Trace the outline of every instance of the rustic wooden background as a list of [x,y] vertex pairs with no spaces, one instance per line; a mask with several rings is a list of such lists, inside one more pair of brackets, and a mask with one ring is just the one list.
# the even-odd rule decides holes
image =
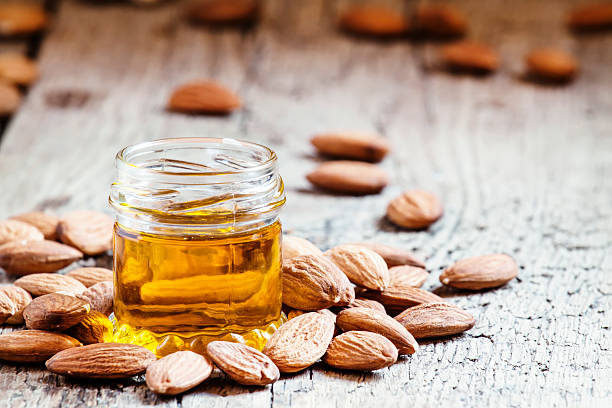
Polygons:
[[[387,369],[370,374],[332,372],[319,365],[262,389],[246,388],[227,381],[220,374],[183,396],[167,399],[154,395],[139,381],[116,383],[72,382],[38,368],[0,364],[0,407],[97,406],[242,407],[489,406],[599,406],[611,402],[612,355],[610,327],[612,316],[612,32],[575,36],[562,25],[564,14],[576,1],[453,0],[470,17],[471,37],[494,45],[503,57],[503,69],[488,78],[450,75],[439,68],[436,43],[398,41],[381,43],[347,37],[334,29],[335,15],[348,1],[266,0],[262,21],[251,30],[211,30],[182,22],[176,2],[148,9],[113,3],[102,7],[87,2],[63,1],[57,4],[53,25],[43,38],[21,44],[3,42],[0,49],[23,47],[37,55],[42,75],[6,128],[0,146],[0,218],[35,208],[61,213],[69,209],[92,208],[109,212],[106,199],[113,174],[113,155],[123,146],[141,141],[174,136],[228,136],[257,141],[273,147],[279,154],[288,200],[282,217],[286,230],[313,240],[323,248],[350,241],[371,240],[415,249],[426,261],[432,276],[425,285],[474,314],[478,324],[469,332],[447,341],[426,342],[418,353]],[[392,176],[392,183],[382,194],[358,198],[325,194],[312,189],[303,176],[319,162],[308,142],[312,133],[332,129],[376,130],[390,138],[394,150],[382,165]],[[521,265],[519,278],[501,289],[475,294],[443,290],[437,280],[440,270],[459,258],[498,251],[510,253]],[[190,116],[165,112],[164,106],[171,89],[185,80],[215,78],[241,94],[246,108],[226,118]],[[426,232],[401,232],[383,219],[386,203],[405,188],[426,188],[439,194],[445,203],[445,217]],[[583,69],[577,81],[565,87],[542,86],[522,80],[523,56],[531,47],[548,45],[564,48],[579,57]],[[417,2],[386,1],[410,11]],[[12,280],[0,272],[0,280]]]

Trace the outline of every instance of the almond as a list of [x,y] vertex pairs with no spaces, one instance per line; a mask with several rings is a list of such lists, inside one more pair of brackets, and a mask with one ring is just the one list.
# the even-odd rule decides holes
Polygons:
[[390,279],[387,265],[381,256],[374,252],[364,247],[356,245],[345,244],[332,248],[324,253],[333,263],[337,265],[350,281],[361,287],[379,290],[386,288],[389,283]]
[[386,313],[384,306],[380,303],[374,300],[362,298],[356,298],[348,307],[350,308],[361,307],[373,309],[379,311],[383,313]]
[[425,268],[426,266],[424,262],[416,257],[413,253],[407,250],[386,245],[377,243],[364,242],[354,244],[356,245],[360,245],[372,250],[380,255],[384,259],[390,269],[392,266],[409,265],[421,268]]
[[17,313],[17,307],[13,301],[9,296],[9,295],[2,291],[0,291],[0,324],[2,324],[10,317]]
[[379,5],[358,5],[350,8],[341,15],[339,22],[341,28],[349,32],[356,34],[382,37],[397,36],[404,34],[408,31],[408,26],[402,14],[395,11]]
[[424,269],[406,265],[402,266],[398,266],[390,268],[389,272],[391,280],[390,286],[409,286],[417,288],[422,286],[426,280],[429,276],[429,273]]
[[412,335],[397,321],[385,313],[370,308],[362,307],[354,307],[340,312],[337,317],[336,323],[341,330],[346,332],[354,330],[358,330],[372,332],[382,335],[391,341],[398,350],[399,354],[414,354],[418,349],[418,344]]
[[35,211],[17,215],[11,218],[31,225],[38,229],[44,236],[44,239],[51,240],[57,240],[57,227],[59,222],[59,218],[53,215],[43,212]]
[[105,268],[97,267],[82,267],[70,271],[65,275],[77,280],[81,283],[88,288],[98,283],[108,281],[113,282],[113,271],[109,269]]
[[78,249],[88,255],[99,255],[111,249],[114,223],[112,218],[103,213],[92,211],[74,211],[63,216],[58,225],[58,234],[61,241]]
[[61,351],[46,362],[46,366],[49,371],[62,375],[71,377],[109,379],[126,378],[144,373],[148,366],[156,360],[155,354],[141,346],[130,344],[106,343],[99,343]]
[[27,2],[10,2],[0,4],[0,35],[5,36],[9,36],[31,34],[43,30],[46,26],[48,22],[47,17],[41,5]]
[[89,303],[92,311],[96,311],[101,313],[106,316],[110,315],[113,310],[114,294],[113,283],[108,281],[95,284],[81,293],[76,295],[76,297]]
[[43,240],[45,241],[15,241],[0,246],[0,267],[4,268],[8,273],[23,275],[42,272],[54,272],[69,265],[83,256],[81,252],[69,246],[53,241]]
[[18,89],[15,85],[6,83],[0,81],[0,117],[4,117],[9,116],[16,112],[20,105],[22,101],[22,97]]
[[443,46],[441,53],[441,58],[448,67],[455,70],[468,72],[481,73],[489,73],[498,69],[500,63],[498,55],[493,49],[483,44],[469,41],[463,41]]
[[[32,301],[31,295],[23,289],[14,285],[0,285],[0,304],[2,303],[2,296],[4,295],[8,298],[10,302],[12,313],[5,317],[6,319],[4,323],[9,324],[20,325],[24,323],[23,315],[23,311],[28,304]],[[2,307],[0,306],[0,316],[2,316]]]
[[44,238],[42,233],[35,227],[27,223],[16,220],[5,220],[0,222],[0,245],[15,241],[42,241]]
[[567,22],[570,28],[577,30],[597,30],[612,27],[612,3],[603,3],[589,4],[575,8],[568,14]]
[[398,351],[391,341],[379,334],[366,331],[349,331],[334,338],[323,358],[324,362],[333,367],[340,369],[370,371],[388,367],[397,362]]
[[283,373],[297,372],[310,366],[324,355],[332,339],[335,328],[335,321],[323,313],[310,312],[294,318],[281,326],[271,337],[262,351],[267,355]]
[[269,357],[253,348],[243,344],[224,341],[213,341],[207,345],[207,354],[224,373],[238,383],[245,385],[252,385],[263,386],[276,382],[280,376],[279,370]]
[[355,194],[357,195],[378,193],[388,184],[389,180],[387,173],[383,170],[375,165],[356,161],[330,161],[322,164],[316,169],[307,175],[307,179],[315,186],[323,189],[339,193]]
[[336,157],[374,162],[379,162],[385,157],[390,148],[389,144],[385,138],[375,134],[369,134],[354,132],[332,132],[328,133],[323,133],[315,135],[310,141],[320,154]]
[[36,298],[23,310],[23,315],[25,322],[27,328],[32,329],[59,331],[65,330],[81,321],[90,311],[90,306],[85,302],[72,296],[57,293],[53,293]]
[[444,4],[438,3],[436,4],[423,4],[418,7],[413,18],[414,29],[426,35],[437,37],[461,36],[465,34],[467,30],[467,22],[466,18],[462,12],[450,4]]
[[30,363],[43,362],[62,350],[81,346],[81,343],[68,335],[39,330],[22,330],[0,335],[0,360],[3,360],[20,363]]
[[301,255],[322,255],[322,251],[317,247],[309,241],[305,239],[293,236],[282,236],[282,253],[283,261],[288,260],[294,257]]
[[13,53],[8,53],[0,55],[0,78],[7,82],[23,86],[31,85],[38,77],[38,71],[35,62],[21,54]]
[[476,324],[473,316],[457,306],[446,303],[428,303],[409,308],[394,318],[399,322],[417,339],[435,337],[447,336],[461,333],[472,328]]
[[[296,309],[291,309],[287,315],[287,319],[290,320],[296,317],[310,312]],[[320,313],[328,316],[334,320],[335,323],[336,319],[336,315],[333,312],[328,309],[322,309],[315,312]]]
[[169,395],[176,395],[193,388],[200,384],[210,376],[213,370],[213,365],[209,358],[195,353],[191,351],[179,351],[168,355],[159,360],[153,362],[147,367],[146,374],[146,383],[149,389],[158,394]]
[[168,109],[172,111],[188,113],[228,114],[242,106],[241,101],[236,95],[222,85],[212,81],[194,81],[185,84],[177,88],[173,93],[168,103]]
[[93,311],[88,314],[77,324],[67,329],[66,334],[67,334],[75,338],[84,344],[91,344],[109,342],[113,341],[113,334],[114,328],[108,317],[98,312]]
[[255,0],[234,0],[230,1],[224,0],[205,0],[192,3],[187,10],[187,17],[194,22],[210,24],[240,24],[249,23],[257,18],[258,10],[258,2]]
[[14,284],[24,289],[34,296],[39,296],[57,292],[63,292],[72,295],[76,295],[81,293],[86,290],[86,287],[78,281],[68,276],[54,273],[42,273],[38,274],[31,274],[20,278],[15,281]]
[[563,82],[569,81],[575,77],[579,69],[577,60],[572,56],[562,51],[551,49],[538,49],[530,52],[526,57],[526,64],[530,75],[543,80]]
[[420,190],[411,190],[405,192],[391,201],[387,208],[387,216],[390,221],[401,227],[409,229],[423,229],[428,227],[440,218],[443,213],[442,205],[439,199],[434,195],[428,192]]
[[383,304],[389,313],[399,313],[407,308],[424,303],[441,303],[445,300],[431,292],[410,286],[406,286],[399,284],[392,283],[383,292],[368,290],[362,293],[363,297],[373,299]]
[[[317,310],[326,308],[340,303],[347,304],[354,299],[354,291],[349,281],[336,265],[323,256],[311,255],[301,255],[283,262],[283,271],[282,275],[283,285],[283,303],[293,308],[303,310]],[[344,299],[346,292],[353,290],[352,295],[348,294],[348,299]]]
[[518,266],[512,257],[505,254],[491,254],[464,259],[457,262],[445,270],[440,276],[440,283],[457,288],[475,290],[498,287],[504,285],[514,278],[518,275]]

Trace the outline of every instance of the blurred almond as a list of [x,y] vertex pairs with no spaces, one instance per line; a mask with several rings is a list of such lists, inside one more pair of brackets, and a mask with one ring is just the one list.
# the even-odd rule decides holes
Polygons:
[[428,192],[420,190],[410,190],[397,197],[390,202],[387,208],[387,216],[390,221],[401,227],[409,229],[423,229],[428,227],[439,219],[443,213],[443,208],[439,199],[434,195]]
[[149,389],[158,394],[169,395],[176,395],[193,388],[201,383],[209,377],[213,370],[213,365],[209,358],[195,353],[191,351],[179,351],[168,355],[159,360],[153,362],[147,367],[146,374],[146,383]]
[[320,154],[336,157],[373,162],[379,162],[385,157],[390,148],[389,144],[386,139],[378,135],[353,132],[332,132],[330,133],[323,133],[315,135],[310,141]]
[[22,100],[21,94],[15,85],[6,83],[0,81],[0,117],[9,116],[16,112],[21,104]]
[[177,88],[173,93],[168,103],[168,109],[172,111],[190,113],[228,114],[233,111],[241,107],[242,103],[238,97],[224,86],[212,81],[194,81],[185,84]]
[[612,2],[607,2],[605,3],[596,3],[579,6],[574,9],[568,14],[567,21],[570,28],[577,30],[595,30],[608,28],[612,28]]
[[429,274],[426,270],[412,266],[406,265],[389,268],[391,286],[409,286],[418,288],[422,286],[429,276]]
[[53,241],[44,240],[38,241],[18,242],[14,241],[0,246],[0,267],[4,268],[8,273],[20,275],[24,275],[42,272],[54,272],[69,265],[83,256],[81,252],[69,246]]
[[37,274],[29,274],[18,279],[13,283],[17,286],[22,288],[34,296],[40,296],[57,292],[63,292],[74,296],[81,293],[86,290],[86,287],[78,281],[68,276],[55,273],[39,273]]
[[0,245],[10,242],[17,241],[41,241],[44,239],[43,235],[36,227],[24,222],[10,219],[8,220],[0,221]]
[[348,278],[352,282],[361,287],[379,290],[386,288],[389,283],[390,279],[387,265],[380,255],[364,247],[356,245],[345,244],[332,248],[324,253]]
[[398,351],[391,341],[379,334],[366,331],[349,331],[338,336],[333,339],[323,358],[324,363],[339,369],[369,371],[376,370],[390,366],[397,361]]
[[306,176],[308,180],[317,187],[334,192],[359,195],[366,194],[374,194],[379,192],[388,184],[389,180],[387,173],[385,171],[373,164],[356,161],[332,161],[323,163],[313,171]]
[[404,34],[408,31],[408,25],[403,15],[391,9],[378,5],[356,5],[346,10],[341,16],[339,20],[339,24],[342,29],[355,34],[366,35],[381,37],[398,36]]
[[0,35],[5,36],[9,36],[31,34],[42,30],[48,25],[47,16],[40,4],[29,2],[24,2],[12,1],[10,2],[0,3]]
[[269,357],[257,350],[244,344],[224,341],[213,341],[207,345],[207,353],[217,366],[229,377],[241,384],[262,386],[276,382],[280,376],[279,370]]
[[569,81],[575,77],[579,69],[577,60],[572,56],[562,51],[551,49],[538,49],[530,52],[526,57],[526,63],[529,74],[539,79],[563,82]]
[[360,245],[372,250],[380,255],[385,261],[390,268],[394,266],[405,265],[409,265],[421,268],[425,268],[425,263],[414,255],[413,253],[407,250],[382,244],[369,242],[361,242],[354,245]]
[[464,71],[470,71],[476,73],[488,73],[497,70],[500,64],[498,54],[491,48],[483,44],[469,41],[463,41],[447,45],[442,47],[441,53],[441,57],[443,61],[449,68]]
[[81,293],[76,295],[76,297],[89,303],[91,307],[92,311],[97,311],[107,316],[111,314],[113,310],[114,292],[112,282],[105,281],[96,284],[88,288]]
[[417,339],[435,337],[447,336],[457,334],[470,329],[474,326],[475,322],[474,317],[462,309],[456,306],[446,303],[431,303],[427,304],[423,304],[407,309],[394,318],[399,322]]
[[77,280],[87,287],[90,287],[98,283],[108,281],[113,282],[113,271],[109,269],[105,268],[97,267],[82,267],[70,271],[66,275]]
[[38,77],[38,70],[34,61],[21,54],[13,53],[0,54],[0,79],[1,79],[7,82],[23,86],[31,85]]
[[417,31],[427,35],[440,37],[457,36],[461,36],[465,34],[467,30],[467,20],[463,13],[452,5],[440,3],[434,4],[420,4],[417,8],[413,18],[414,29]]
[[440,282],[445,285],[463,289],[477,290],[498,287],[504,285],[514,278],[518,275],[518,266],[512,257],[505,254],[491,254],[464,259],[457,262],[445,270],[440,276]]
[[57,293],[53,293],[35,298],[23,311],[23,315],[27,329],[34,329],[58,331],[63,331],[75,325],[85,318],[90,311],[90,306],[85,302],[72,296]]
[[39,330],[22,330],[0,335],[0,360],[9,361],[19,363],[38,363],[43,362],[59,352],[66,349],[81,346],[81,343],[68,335]]
[[302,255],[322,255],[322,251],[317,247],[309,241],[305,239],[293,236],[289,236],[283,235],[282,240],[282,253],[283,261],[288,260],[294,257]]
[[44,212],[36,211],[20,214],[11,218],[31,225],[38,229],[43,234],[45,239],[50,240],[57,240],[57,227],[59,222],[59,218],[53,215]]
[[205,0],[193,2],[187,7],[187,15],[190,20],[194,22],[213,24],[241,24],[253,22],[257,18],[258,10],[258,2],[255,0]]
[[75,325],[67,329],[65,333],[75,338],[84,344],[91,344],[109,342],[113,341],[113,333],[114,329],[112,324],[108,317],[98,312],[92,311],[85,316],[82,320]]
[[424,303],[443,303],[444,299],[431,292],[410,286],[405,286],[400,284],[392,283],[382,292],[370,290],[363,292],[361,296],[375,300],[383,304],[388,312],[391,314],[399,313],[408,308],[414,306]]
[[[4,323],[9,324],[20,325],[24,323],[23,315],[23,311],[28,304],[32,301],[31,295],[23,289],[14,285],[0,285],[0,323],[4,314]],[[4,311],[2,305],[4,303],[6,305]],[[11,312],[7,314],[6,310],[10,310]],[[3,297],[6,301],[3,302]],[[7,298],[9,302],[6,302]]]

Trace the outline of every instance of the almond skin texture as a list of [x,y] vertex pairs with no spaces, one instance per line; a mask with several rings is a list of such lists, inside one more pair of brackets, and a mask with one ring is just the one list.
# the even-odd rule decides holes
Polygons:
[[580,31],[597,30],[601,29],[612,28],[612,3],[606,2],[608,3],[603,3],[586,5],[575,8],[568,14],[567,23],[570,28]]
[[380,303],[374,300],[362,298],[357,298],[347,307],[352,308],[357,308],[357,307],[374,309],[375,310],[384,313],[386,313],[384,306]]
[[12,313],[4,318],[6,318],[4,323],[9,324],[20,325],[24,323],[23,315],[23,311],[28,304],[32,301],[31,295],[23,289],[14,285],[0,285],[0,298],[3,294],[11,301]]
[[385,157],[390,148],[389,143],[382,137],[378,135],[353,132],[334,132],[332,133],[323,133],[315,135],[311,140],[312,145],[317,149],[320,154],[341,158],[360,160],[371,162],[379,162]]
[[349,331],[338,336],[333,339],[323,359],[325,363],[335,368],[349,370],[371,371],[380,369],[391,366],[397,361],[398,351],[391,341],[379,334],[366,331]]
[[86,287],[78,281],[68,276],[54,273],[42,273],[38,274],[31,274],[20,278],[15,281],[14,284],[24,289],[34,296],[40,296],[57,292],[62,292],[66,294],[75,295],[79,294],[86,290]]
[[0,291],[0,324],[2,324],[10,317],[17,313],[17,306],[9,296],[6,292]]
[[67,335],[63,334],[39,330],[22,330],[0,335],[0,360],[3,360],[20,363],[35,363],[44,362],[60,351],[71,348],[82,346],[79,341]]
[[81,293],[76,295],[76,297],[89,303],[92,311],[97,311],[107,316],[111,314],[113,310],[114,295],[113,284],[114,283],[106,281],[95,284]]
[[353,34],[366,35],[378,37],[383,37],[398,36],[404,34],[408,31],[408,25],[403,16],[399,13],[393,10],[377,5],[360,5],[351,7],[342,14],[339,20],[339,24],[342,29]]
[[101,343],[64,350],[55,355],[45,363],[49,371],[60,375],[79,378],[104,379],[112,379],[127,378],[144,373],[148,366],[156,360],[155,354],[145,348],[137,345],[112,343]]
[[258,3],[254,0],[234,0],[230,1],[224,0],[205,0],[192,3],[187,10],[187,16],[193,22],[211,24],[241,24],[250,23],[257,18],[258,10]]
[[84,319],[86,315],[90,312],[90,307],[87,303],[72,296],[54,293],[34,298],[31,303],[24,309],[23,315],[27,329],[33,329],[59,331],[65,330],[75,325]]
[[518,266],[512,257],[505,254],[491,254],[464,259],[457,262],[445,270],[440,276],[440,282],[448,286],[463,289],[478,290],[503,286],[518,275]]
[[[290,320],[296,317],[310,312],[296,309],[293,309],[289,311],[287,315],[287,319]],[[335,323],[336,319],[336,315],[333,312],[328,309],[322,309],[315,312],[320,313],[321,313],[326,315],[333,319]]]
[[34,61],[20,54],[14,53],[8,53],[0,55],[0,78],[10,83],[25,86],[31,85],[38,77],[38,70]]
[[538,49],[530,52],[526,57],[526,63],[529,74],[538,79],[559,82],[566,82],[572,80],[576,75],[579,69],[577,60],[572,56],[562,51],[551,49]]
[[0,117],[5,117],[14,114],[17,110],[21,104],[22,98],[18,88],[14,85],[8,83],[0,82]]
[[363,292],[361,296],[375,300],[383,304],[390,314],[400,313],[407,308],[424,303],[443,303],[444,299],[431,292],[414,287],[391,283],[383,292],[368,290]]
[[113,271],[109,269],[105,268],[97,267],[84,267],[82,268],[78,268],[70,271],[66,275],[79,281],[88,288],[98,283],[108,281],[113,282]]
[[388,183],[389,179],[387,173],[383,170],[375,165],[356,161],[331,161],[324,163],[307,175],[307,179],[315,186],[332,192],[359,195],[379,193]]
[[451,69],[466,72],[470,72],[480,74],[489,73],[497,70],[500,64],[498,54],[491,48],[483,44],[469,41],[463,41],[443,46],[441,52],[441,57],[444,63]]
[[389,269],[389,273],[391,278],[391,282],[390,286],[409,286],[417,288],[422,286],[429,276],[429,273],[424,269],[406,265],[400,266],[393,267]]
[[209,377],[213,369],[213,365],[209,358],[195,353],[191,351],[179,351],[168,355],[159,360],[155,361],[148,366],[146,372],[146,383],[149,389],[158,394],[169,395],[176,395],[193,388],[201,383]]
[[418,258],[411,252],[403,249],[382,244],[366,242],[361,242],[354,245],[366,246],[365,247],[372,250],[380,255],[384,259],[390,269],[392,266],[409,265],[425,269],[426,266],[424,262]]
[[341,330],[345,332],[357,330],[372,332],[382,335],[391,341],[398,350],[399,354],[414,354],[418,349],[418,344],[412,335],[397,321],[383,312],[363,307],[355,307],[340,312],[337,317],[336,323]]
[[282,253],[283,261],[293,258],[300,255],[322,255],[322,251],[317,247],[309,241],[305,239],[293,236],[282,236]]
[[394,318],[399,322],[417,339],[446,336],[458,334],[470,329],[474,326],[475,320],[472,315],[457,306],[446,303],[431,303],[427,304],[423,304],[407,309]]
[[65,333],[75,338],[84,344],[93,344],[98,343],[111,342],[113,338],[113,326],[108,317],[98,312],[90,312],[78,323],[68,329]]
[[228,376],[240,384],[262,386],[276,382],[280,376],[279,370],[269,357],[253,348],[243,344],[224,341],[213,341],[207,345],[207,353],[217,366]]
[[[314,311],[327,308],[333,305],[348,304],[354,299],[354,291],[349,281],[333,262],[323,256],[311,255],[303,255],[295,257],[283,262],[283,271],[282,275],[283,285],[283,303],[295,309]],[[345,299],[344,293],[353,290],[352,294]]]
[[241,101],[236,95],[222,85],[212,81],[194,81],[185,84],[177,88],[173,93],[168,103],[168,110],[178,112],[197,114],[197,113],[218,114],[228,114],[242,106]]
[[43,212],[35,211],[17,215],[11,218],[12,219],[27,223],[35,227],[44,235],[44,239],[51,240],[57,240],[57,227],[59,223],[59,218],[53,215]]
[[24,222],[16,220],[5,220],[0,222],[0,245],[15,241],[41,241],[44,239],[43,235],[36,227]]
[[380,255],[362,246],[346,244],[335,247],[329,250],[324,253],[333,263],[337,265],[350,281],[361,287],[377,290],[382,290],[386,288],[390,282],[390,278],[387,265]]
[[435,37],[450,37],[461,36],[465,34],[467,30],[467,22],[466,18],[462,12],[451,5],[447,4],[425,4],[418,7],[413,18],[414,29],[423,34]]
[[420,190],[411,190],[405,192],[391,201],[387,208],[387,216],[390,221],[403,228],[410,229],[423,229],[428,227],[439,219],[443,213],[443,208],[439,199],[434,195],[428,192]]
[[112,218],[103,213],[95,211],[74,211],[63,216],[60,221],[58,227],[58,234],[61,241],[78,249],[88,255],[99,255],[111,249],[114,222]]
[[335,328],[335,321],[323,313],[311,312],[296,317],[282,325],[271,337],[262,351],[267,355],[283,373],[290,373],[302,370],[312,365],[324,355],[332,339]]
[[26,275],[36,273],[45,273],[54,272],[63,268],[71,264],[84,256],[81,252],[69,246],[53,241],[43,240],[45,241],[11,242],[0,246],[0,267],[4,268],[8,273],[19,275]]
[[14,2],[0,4],[0,36],[10,36],[31,34],[43,30],[46,26],[48,22],[47,17],[42,7],[38,4]]

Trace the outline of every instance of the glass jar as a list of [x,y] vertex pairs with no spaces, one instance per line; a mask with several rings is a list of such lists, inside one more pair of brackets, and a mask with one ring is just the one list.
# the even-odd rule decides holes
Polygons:
[[142,345],[162,356],[178,350],[190,350],[203,353],[207,342],[214,340],[239,341],[260,349],[281,322],[282,287],[281,282],[281,228],[278,215],[285,201],[283,183],[278,171],[277,158],[273,151],[262,145],[225,138],[175,138],[137,144],[121,150],[116,157],[117,179],[112,185],[109,200],[116,213],[114,236],[114,273],[115,295],[114,303],[115,341]]

